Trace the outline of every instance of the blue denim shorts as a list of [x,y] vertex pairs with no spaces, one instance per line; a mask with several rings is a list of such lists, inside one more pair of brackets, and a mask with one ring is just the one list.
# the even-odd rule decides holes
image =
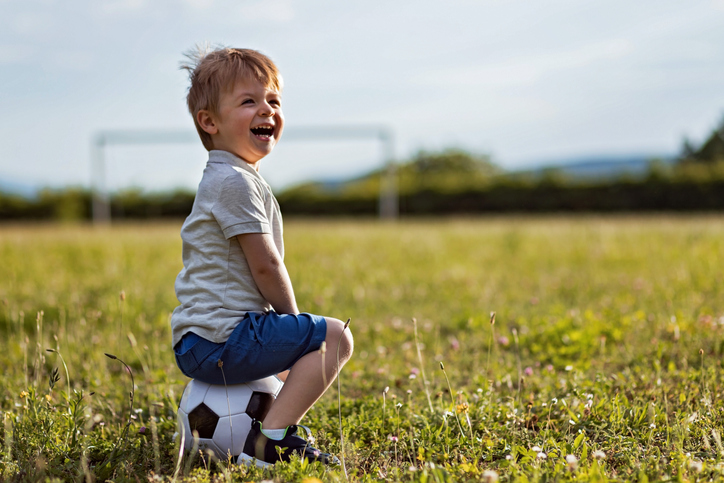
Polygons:
[[[302,356],[319,349],[326,336],[326,321],[324,317],[306,313],[302,313],[298,315],[270,313],[250,313],[246,314],[233,331],[228,340],[223,343],[215,343],[207,340],[192,332],[187,332],[174,348],[177,365],[186,376],[211,384],[238,384],[255,380],[277,374],[291,368]],[[220,368],[219,360],[223,363]]]

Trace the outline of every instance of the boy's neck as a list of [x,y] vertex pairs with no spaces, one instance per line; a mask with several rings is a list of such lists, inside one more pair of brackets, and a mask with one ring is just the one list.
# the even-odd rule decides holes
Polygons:
[[242,157],[235,153],[227,150],[221,149],[214,149],[214,150],[223,152],[228,153],[234,156],[242,161],[247,165],[249,166],[257,172],[259,172],[259,168],[261,161],[261,159],[260,159],[253,163],[246,160]]

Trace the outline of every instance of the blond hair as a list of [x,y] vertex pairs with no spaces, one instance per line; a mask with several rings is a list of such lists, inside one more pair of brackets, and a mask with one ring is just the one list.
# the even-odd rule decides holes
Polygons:
[[207,45],[183,54],[189,59],[181,64],[181,68],[189,71],[190,85],[187,97],[187,104],[204,147],[208,150],[214,149],[211,135],[201,128],[197,119],[198,111],[206,110],[213,114],[218,116],[218,106],[221,94],[232,89],[239,80],[255,80],[263,84],[265,88],[273,89],[280,93],[282,89],[282,78],[276,66],[271,59],[255,50],[223,47],[212,50]]

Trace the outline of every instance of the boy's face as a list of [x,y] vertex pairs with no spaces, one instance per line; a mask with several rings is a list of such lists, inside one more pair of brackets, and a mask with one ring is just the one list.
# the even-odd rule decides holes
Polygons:
[[261,83],[255,80],[240,80],[229,90],[223,91],[219,100],[217,115],[204,111],[199,111],[199,123],[203,129],[211,134],[214,149],[222,150],[233,153],[258,170],[259,161],[270,153],[280,138],[284,127],[284,119],[281,107],[281,95],[275,90],[264,87]]

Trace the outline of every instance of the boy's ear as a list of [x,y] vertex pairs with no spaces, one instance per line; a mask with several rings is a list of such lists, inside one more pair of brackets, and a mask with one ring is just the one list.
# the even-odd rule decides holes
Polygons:
[[198,125],[206,132],[212,135],[218,133],[218,128],[213,118],[208,110],[199,110],[196,117]]

